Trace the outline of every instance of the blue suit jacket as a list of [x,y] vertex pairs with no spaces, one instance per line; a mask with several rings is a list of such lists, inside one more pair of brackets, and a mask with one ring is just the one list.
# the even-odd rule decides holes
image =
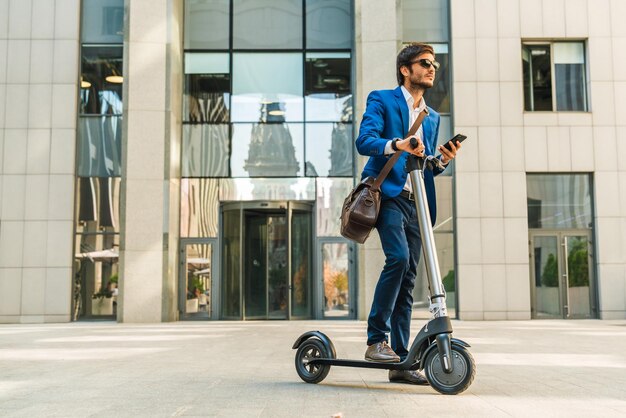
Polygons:
[[[362,179],[368,176],[377,177],[390,156],[384,156],[384,149],[387,142],[394,138],[405,138],[409,128],[409,110],[401,88],[397,87],[393,90],[380,90],[371,92],[367,100],[366,109],[360,127],[359,135],[356,141],[356,146],[359,153],[370,157],[362,173]],[[404,152],[398,160],[381,186],[383,197],[397,197],[403,188],[407,177],[405,169],[408,153]],[[434,155],[436,150],[440,119],[439,114],[429,107],[429,114],[424,119],[422,124],[424,137],[426,155]],[[434,183],[434,176],[439,174],[443,171],[436,168],[434,172],[427,170],[423,173],[430,211],[431,220],[434,226],[436,218],[436,195]]]

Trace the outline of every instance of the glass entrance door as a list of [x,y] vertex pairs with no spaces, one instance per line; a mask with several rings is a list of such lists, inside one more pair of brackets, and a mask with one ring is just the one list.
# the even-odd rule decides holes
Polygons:
[[311,258],[312,218],[311,205],[291,202],[243,202],[223,205],[222,222],[224,242],[223,251],[222,317],[233,319],[278,319],[307,318],[311,317]]
[[215,239],[199,239],[181,239],[180,260],[180,273],[178,290],[179,298],[178,307],[180,319],[211,319],[213,310],[213,279],[216,275],[216,266],[214,254],[216,247]]
[[571,231],[573,232],[532,233],[530,238],[531,254],[532,304],[532,318],[591,318],[596,316],[595,301],[595,282],[593,278],[591,241],[589,232]]
[[244,319],[287,319],[288,295],[288,273],[287,269],[288,243],[287,237],[288,231],[285,213],[268,213],[260,211],[249,210],[244,212],[244,231],[245,235],[244,256],[244,314]]

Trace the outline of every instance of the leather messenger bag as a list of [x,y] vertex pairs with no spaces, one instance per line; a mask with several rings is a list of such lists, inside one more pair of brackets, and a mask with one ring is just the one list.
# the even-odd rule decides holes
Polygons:
[[[369,176],[361,181],[350,193],[344,201],[341,216],[341,235],[349,239],[362,244],[366,241],[376,224],[380,208],[381,194],[380,187],[393,166],[399,158],[403,151],[395,152],[387,162],[379,174],[377,178]],[[420,114],[408,133],[407,138],[415,134],[427,113],[424,109]]]

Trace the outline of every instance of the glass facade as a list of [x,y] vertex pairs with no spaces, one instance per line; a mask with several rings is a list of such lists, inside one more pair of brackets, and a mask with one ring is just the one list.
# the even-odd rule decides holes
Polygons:
[[72,320],[84,317],[115,316],[117,303],[119,232],[119,203],[121,176],[122,143],[123,83],[123,34],[124,0],[84,0],[81,19],[81,46],[79,108],[77,135],[77,173],[76,186],[75,263],[72,309]]
[[[223,271],[219,316],[224,318],[287,317],[307,318],[322,315],[314,312],[314,298],[322,294],[311,274],[319,269],[312,257],[318,239],[339,236],[339,223],[324,211],[291,211],[291,221],[284,212],[258,208],[254,215],[244,211],[235,222],[233,212],[220,210],[229,202],[318,202],[325,197],[323,204],[338,213],[339,201],[327,201],[331,193],[349,191],[354,179],[352,47],[353,35],[352,0],[233,0],[229,1],[187,0],[185,4],[184,47],[184,76],[181,203],[181,236],[188,238],[219,237],[223,240],[221,260]],[[282,269],[283,260],[273,258],[282,252],[282,229],[290,233],[290,271]],[[243,255],[250,263],[237,264],[235,259]],[[264,275],[250,274],[255,269],[263,271]],[[262,254],[273,254],[261,263]],[[252,277],[268,276],[265,282]],[[246,236],[256,243],[244,241]],[[284,293],[288,283],[290,292]],[[312,231],[302,235],[301,230]]]

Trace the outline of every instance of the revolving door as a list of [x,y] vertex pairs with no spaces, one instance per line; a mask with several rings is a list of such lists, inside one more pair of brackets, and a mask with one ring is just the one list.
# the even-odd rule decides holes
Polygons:
[[222,235],[223,239],[221,317],[227,319],[291,319],[310,318],[312,309],[312,205],[300,202],[237,202],[224,204],[222,208]]

